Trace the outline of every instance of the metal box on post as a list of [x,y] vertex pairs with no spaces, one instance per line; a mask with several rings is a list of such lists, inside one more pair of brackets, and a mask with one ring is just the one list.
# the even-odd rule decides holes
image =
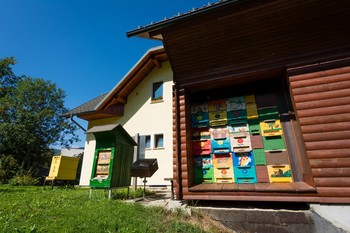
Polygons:
[[52,185],[53,187],[54,181],[71,181],[76,180],[77,168],[78,168],[79,158],[75,157],[65,156],[53,156],[50,168],[49,174],[45,179],[44,185],[45,187],[46,181],[52,181]]
[[120,187],[129,187],[131,179],[130,169],[133,159],[134,146],[138,145],[124,129],[120,124],[112,124],[111,125],[97,126],[93,127],[86,132],[89,133],[93,133],[96,140],[96,145],[94,159],[91,173],[90,186],[91,189],[110,189]]

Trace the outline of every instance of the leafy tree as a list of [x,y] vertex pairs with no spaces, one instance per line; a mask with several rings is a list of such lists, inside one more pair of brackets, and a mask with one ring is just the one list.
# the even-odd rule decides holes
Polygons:
[[[76,126],[65,118],[59,116],[68,110],[64,106],[64,101],[65,95],[64,91],[51,82],[40,79],[34,79],[26,76],[20,77],[15,76],[9,66],[14,64],[14,59],[0,60],[1,88],[3,94],[0,98],[0,138],[0,155],[11,155],[17,162],[19,166],[17,172],[28,173],[32,175],[37,176],[42,165],[49,162],[52,153],[50,146],[56,142],[60,142],[61,146],[68,146],[79,138],[75,134]],[[1,160],[0,162],[0,171],[1,169]]]

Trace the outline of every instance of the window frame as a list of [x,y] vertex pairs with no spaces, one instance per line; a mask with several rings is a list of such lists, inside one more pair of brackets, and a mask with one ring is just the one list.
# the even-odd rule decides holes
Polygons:
[[[154,134],[154,149],[164,149],[164,134],[162,133],[157,133],[159,134]],[[162,141],[162,145],[160,146],[158,146],[158,141],[159,143],[158,139],[161,139],[157,137],[161,136]]]
[[[157,102],[163,102],[164,96],[164,83],[163,81],[159,81],[157,82],[153,82],[152,84],[151,97],[151,101],[152,103]],[[158,95],[156,95],[156,93],[160,87],[161,89],[161,93],[158,97]]]

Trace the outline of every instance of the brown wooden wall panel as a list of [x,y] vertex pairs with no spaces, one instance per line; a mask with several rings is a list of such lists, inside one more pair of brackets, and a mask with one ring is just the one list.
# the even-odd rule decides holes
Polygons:
[[[302,136],[316,186],[320,197],[339,197],[350,196],[350,192],[342,193],[339,190],[346,188],[350,188],[350,97],[350,67],[346,67],[326,69],[320,64],[318,67],[319,71],[312,72],[308,71],[302,72],[305,67],[300,69],[299,75],[289,77],[290,91],[293,104],[296,115],[300,123],[300,127]],[[335,193],[330,193],[331,189]],[[314,69],[317,70],[316,64]]]
[[346,113],[341,113],[343,114],[335,114],[323,116],[308,117],[304,117],[298,120],[301,126],[307,125],[322,124],[334,123],[341,122],[345,122],[350,121],[350,114]]
[[339,167],[341,168],[318,168],[312,169],[312,171],[314,175],[314,177],[350,177],[350,168],[348,167],[343,168]]

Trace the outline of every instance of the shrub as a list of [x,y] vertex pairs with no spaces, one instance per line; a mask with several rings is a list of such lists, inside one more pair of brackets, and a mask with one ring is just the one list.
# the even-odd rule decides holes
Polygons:
[[17,175],[13,177],[13,178],[9,180],[9,184],[13,186],[29,186],[36,185],[40,182],[39,181],[37,178],[33,178],[30,174],[26,174],[22,175]]

